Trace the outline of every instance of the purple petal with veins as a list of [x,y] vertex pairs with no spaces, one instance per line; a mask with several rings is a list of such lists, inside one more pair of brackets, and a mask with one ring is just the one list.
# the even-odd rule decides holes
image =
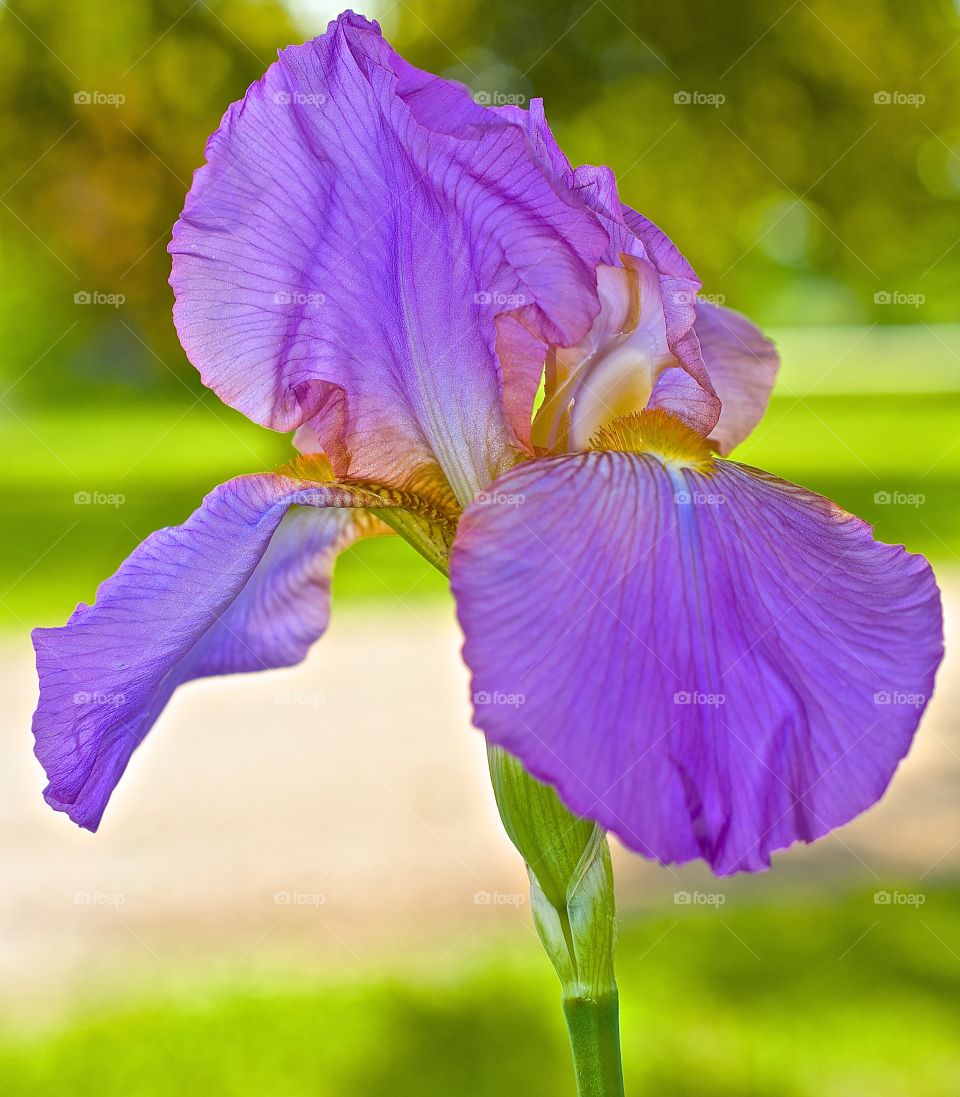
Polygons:
[[[867,808],[881,796],[912,740],[943,652],[938,588],[926,560],[874,540],[867,525],[819,496],[741,465],[719,461],[712,475],[677,467],[650,453],[593,452],[524,463],[501,478],[461,519],[450,572],[472,677],[475,722],[488,739],[516,755],[533,774],[555,786],[571,811],[597,820],[634,850],[668,864],[702,857],[720,874],[766,867],[773,851],[821,836]],[[517,704],[496,704],[496,697],[521,698]]]

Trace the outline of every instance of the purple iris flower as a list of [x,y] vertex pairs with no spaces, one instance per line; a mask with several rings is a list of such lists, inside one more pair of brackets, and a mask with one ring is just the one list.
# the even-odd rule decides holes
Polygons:
[[463,87],[415,69],[388,46],[376,25],[347,12],[319,39],[288,50],[226,115],[208,145],[171,242],[176,330],[207,386],[258,424],[294,435],[301,457],[278,472],[241,477],[217,487],[182,526],[154,532],[62,627],[34,631],[41,687],[34,728],[49,804],[94,831],[119,778],[176,687],[192,678],[293,665],[325,630],[335,556],[358,537],[395,529],[450,574],[471,672],[476,726],[557,791],[569,808],[614,832],[628,847],[666,863],[704,857],[718,874],[767,866],[772,851],[826,834],[878,800],[909,747],[943,652],[939,591],[925,559],[875,541],[869,526],[824,498],[724,457],[760,421],[778,369],[774,347],[741,315],[697,301],[700,284],[684,257],[654,224],[621,203],[609,169],[570,166],[548,130],[541,106],[482,108]]

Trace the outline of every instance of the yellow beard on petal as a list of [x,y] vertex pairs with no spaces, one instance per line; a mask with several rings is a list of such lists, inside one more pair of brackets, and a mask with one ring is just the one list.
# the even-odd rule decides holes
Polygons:
[[322,483],[341,483],[357,490],[369,492],[372,497],[407,507],[425,515],[434,514],[456,521],[462,510],[438,465],[423,466],[402,481],[387,483],[374,482],[361,477],[340,476],[336,474],[328,457],[323,454],[302,454],[275,469],[279,474]]
[[319,483],[334,488],[342,488],[347,496],[343,505],[362,508],[368,512],[372,526],[365,532],[383,532],[382,525],[399,534],[444,574],[448,574],[450,555],[460,510],[447,481],[437,469],[436,474],[429,468],[407,481],[430,494],[422,495],[412,490],[364,479],[336,476],[328,457],[320,454],[301,455],[276,469],[276,473],[304,484]]
[[589,449],[652,454],[661,459],[664,464],[708,474],[714,470],[716,458],[709,442],[673,415],[659,408],[642,410],[618,417],[598,430],[590,440]]

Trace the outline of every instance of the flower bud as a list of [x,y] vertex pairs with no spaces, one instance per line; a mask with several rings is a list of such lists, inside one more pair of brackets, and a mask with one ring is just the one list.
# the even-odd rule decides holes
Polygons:
[[489,746],[488,759],[495,797],[506,832],[524,859],[531,885],[531,905],[538,934],[560,978],[565,1000],[609,998],[616,995],[613,967],[615,913],[612,869],[605,831],[593,822],[573,815],[560,801],[554,789],[534,779],[514,757],[498,747]]

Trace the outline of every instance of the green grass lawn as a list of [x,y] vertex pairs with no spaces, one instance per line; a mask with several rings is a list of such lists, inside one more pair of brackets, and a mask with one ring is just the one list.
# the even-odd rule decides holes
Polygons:
[[[780,904],[713,909],[677,908],[625,926],[618,947],[626,1089],[634,1097],[955,1097],[960,1088],[960,890],[928,890],[922,908],[877,906],[869,893],[812,905]],[[482,944],[466,963],[447,958],[428,967],[408,962],[400,974],[312,985],[207,989],[85,1018],[37,1034],[0,1039],[0,1092],[10,1097],[178,1097],[193,1093],[216,1097],[426,1097],[573,1096],[566,1042],[552,973],[531,938],[505,945]]]
[[[157,527],[182,521],[212,486],[231,475],[270,468],[289,456],[287,439],[256,427],[210,398],[189,407],[167,406],[35,414],[6,419],[0,429],[0,475],[5,503],[5,526],[13,531],[0,548],[0,625],[60,624],[79,599],[91,600],[99,581],[109,575],[142,538]],[[853,397],[830,395],[775,398],[762,425],[735,456],[818,490],[874,523],[882,539],[904,543],[943,564],[960,559],[960,509],[955,504],[960,484],[959,393]],[[349,598],[394,595],[433,597],[444,589],[443,580],[398,538],[381,538],[355,546],[340,560],[336,581],[338,595]],[[75,503],[76,492],[124,497],[122,502]],[[882,492],[896,500],[915,495],[922,503],[877,503]]]

